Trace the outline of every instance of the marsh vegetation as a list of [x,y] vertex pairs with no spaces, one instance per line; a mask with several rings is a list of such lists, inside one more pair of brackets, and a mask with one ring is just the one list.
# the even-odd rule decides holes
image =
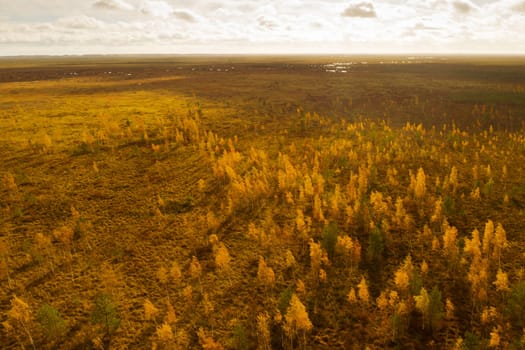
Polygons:
[[271,349],[395,348],[520,349],[525,347],[524,235],[525,219],[525,66],[521,58],[452,57],[423,58],[383,57],[121,57],[0,60],[0,320],[3,324],[0,340],[3,348],[44,348]]

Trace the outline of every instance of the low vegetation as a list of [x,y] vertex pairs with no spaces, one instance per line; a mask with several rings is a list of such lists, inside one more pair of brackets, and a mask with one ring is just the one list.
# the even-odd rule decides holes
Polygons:
[[[525,99],[525,89],[508,74],[498,76],[496,67],[525,75],[525,68],[514,62],[464,63],[366,64],[344,75],[319,69],[324,63],[305,58],[274,62],[259,58],[235,58],[232,62],[179,61],[78,63],[79,77],[27,79],[52,72],[58,77],[72,67],[60,61],[51,67],[4,67],[14,78],[0,83],[0,177],[0,278],[1,344],[6,348],[39,348],[272,349],[394,348],[521,349],[525,347],[524,314],[525,140],[520,98]],[[118,65],[123,73],[116,77],[107,73]],[[204,67],[223,67],[212,72]]]

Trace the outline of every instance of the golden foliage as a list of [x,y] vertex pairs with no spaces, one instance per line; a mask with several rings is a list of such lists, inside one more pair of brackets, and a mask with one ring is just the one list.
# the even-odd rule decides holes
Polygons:
[[16,192],[18,191],[18,187],[16,183],[15,179],[12,173],[8,172],[3,177],[3,183],[7,190],[11,192]]
[[404,261],[394,274],[394,282],[396,286],[400,292],[405,293],[408,291],[413,275],[414,268],[412,262],[411,256],[409,254]]
[[396,305],[399,299],[399,296],[397,292],[395,291],[390,291],[389,296],[389,301],[388,301],[390,306],[393,307]]
[[388,214],[388,204],[389,198],[384,198],[383,194],[380,192],[376,191],[372,191],[370,195],[370,203],[374,212],[375,213],[377,218],[384,216]]
[[199,279],[201,275],[202,271],[202,268],[200,263],[196,256],[192,256],[191,262],[189,267],[189,271],[191,278],[195,279]]
[[458,179],[458,172],[456,167],[454,166],[452,166],[451,171],[449,177],[448,185],[451,187],[453,192],[456,192],[457,188],[459,184]]
[[413,220],[411,216],[408,213],[404,205],[404,202],[402,198],[398,197],[396,200],[395,207],[395,213],[392,220],[396,225],[406,230],[408,230],[410,227]]
[[102,287],[103,291],[112,296],[118,299],[122,297],[122,289],[124,286],[121,276],[111,265],[107,264],[103,265],[100,274]]
[[450,320],[451,319],[454,317],[454,312],[455,308],[453,303],[452,302],[449,298],[446,299],[445,308],[445,317]]
[[296,283],[296,292],[299,294],[305,294],[306,292],[306,287],[304,283],[300,278]]
[[479,235],[479,231],[476,229],[474,229],[471,235],[471,239],[465,238],[464,243],[464,252],[470,254],[474,259],[478,259],[481,258],[481,244]]
[[152,142],[151,146],[153,153],[159,153],[161,148],[161,145],[157,144],[153,144]]
[[35,245],[41,250],[47,250],[51,248],[52,246],[51,238],[48,236],[47,236],[40,232],[37,232],[35,235]]
[[297,215],[296,214],[295,224],[297,231],[301,234],[305,234],[307,233],[307,229],[308,227],[302,210],[301,209],[297,209],[296,211]]
[[460,337],[458,337],[454,343],[454,345],[453,350],[463,350],[464,348],[464,342],[462,338]]
[[436,237],[434,237],[432,241],[431,246],[433,251],[439,251],[440,249],[440,243],[438,238]]
[[291,251],[292,250],[287,249],[285,255],[285,265],[287,269],[292,269],[296,267],[297,263],[293,254]]
[[60,242],[65,246],[68,247],[72,242],[74,232],[72,228],[68,226],[62,226],[59,228],[54,230],[53,232],[53,236]]
[[443,248],[444,252],[449,258],[453,258],[457,256],[458,252],[457,240],[457,236],[458,232],[456,227],[450,226],[446,220],[445,220],[443,224],[444,229],[443,240]]
[[204,191],[206,187],[206,181],[203,179],[199,179],[197,183],[198,187],[198,189],[200,192],[204,192]]
[[506,232],[500,222],[498,224],[495,230],[494,237],[493,246],[494,244],[493,258],[499,262],[500,260],[502,250],[508,247],[508,244],[506,236]]
[[34,316],[32,311],[28,303],[14,295],[10,302],[11,308],[6,313],[7,319],[2,323],[5,329],[9,333],[13,333],[18,339],[21,335],[27,337],[34,350],[35,349],[34,342],[32,336],[31,330],[33,326]]
[[429,295],[425,288],[423,288],[425,287],[421,288],[420,294],[416,296],[414,296],[415,305],[418,310],[422,313],[423,317],[423,329],[426,322],[427,322],[429,305],[430,305],[430,300]]
[[429,269],[428,262],[427,264],[426,260],[423,260],[421,264],[420,268],[422,275],[426,275]]
[[361,302],[365,304],[366,306],[369,302],[370,296],[368,288],[367,282],[364,276],[362,276],[361,280],[357,287],[358,289],[358,296]]
[[177,318],[174,307],[173,306],[169,300],[166,301],[166,306],[167,312],[165,317],[164,318],[164,322],[170,325],[174,325],[177,321]]
[[395,273],[395,277],[394,279],[396,287],[398,288],[400,292],[405,292],[408,290],[409,284],[409,277],[406,271],[402,268],[399,268]]
[[494,322],[499,316],[499,314],[496,308],[492,306],[488,307],[485,307],[482,311],[480,316],[480,320],[482,324],[486,324]]
[[182,273],[180,268],[177,262],[175,261],[173,261],[171,267],[169,271],[169,275],[175,285],[179,285],[181,281],[182,277]]
[[53,144],[53,142],[50,136],[46,133],[45,132],[42,138],[43,152],[47,152],[50,151]]
[[215,257],[215,264],[219,270],[223,271],[224,272],[228,272],[230,269],[230,265],[231,257],[225,245],[221,242],[218,249],[217,250]]
[[349,256],[353,249],[353,241],[351,237],[346,235],[342,236],[337,236],[336,246],[335,248],[338,253],[345,256]]
[[387,181],[389,185],[393,186],[397,186],[399,185],[399,181],[397,179],[398,171],[394,168],[390,168],[390,166],[387,170]]
[[327,264],[329,262],[327,254],[321,246],[320,243],[316,243],[311,238],[309,243],[310,253],[310,260],[311,270],[314,275],[317,275],[322,263]]
[[334,218],[338,216],[339,214],[339,210],[341,203],[341,194],[340,185],[336,184],[334,191],[330,198],[330,213]]
[[496,280],[492,283],[496,288],[497,291],[502,292],[506,292],[510,291],[507,273],[503,272],[500,267],[497,272],[496,276]]
[[387,294],[385,291],[382,291],[378,297],[376,299],[376,304],[378,308],[380,311],[384,311],[388,308],[389,304]]
[[423,168],[419,168],[417,172],[417,173],[414,185],[414,194],[417,199],[421,199],[425,196],[426,192],[426,176],[424,171]]
[[327,279],[327,274],[325,270],[321,268],[319,271],[319,280],[321,283],[325,283]]
[[212,247],[213,250],[216,250],[219,242],[220,241],[217,235],[215,234],[210,234],[212,235],[208,236],[208,242]]
[[157,270],[156,275],[156,277],[158,281],[162,284],[167,284],[169,279],[169,277],[168,270],[163,266],[162,266]]
[[354,288],[351,288],[348,294],[347,295],[347,300],[352,304],[356,303],[357,302],[357,298],[356,293]]
[[147,298],[144,302],[143,306],[144,312],[144,318],[146,321],[155,320],[156,317],[159,313],[159,309],[155,307],[155,305],[148,299]]
[[475,301],[479,301],[484,302],[487,297],[487,291],[486,289],[488,281],[488,275],[489,263],[488,259],[484,258],[485,259],[474,259],[471,264],[469,270],[467,274],[467,279],[471,285],[471,291],[473,295]]
[[82,132],[81,137],[81,142],[87,146],[88,146],[91,151],[93,151],[93,145],[95,142],[96,141],[94,135],[93,137],[92,133],[87,130],[84,129]]
[[165,206],[165,202],[163,198],[159,195],[157,195],[157,204],[159,208],[164,208]]
[[275,282],[275,276],[274,272],[272,268],[267,266],[265,260],[262,256],[259,256],[258,268],[257,275],[258,281],[266,288],[271,288],[274,286]]
[[174,341],[175,339],[171,326],[167,323],[166,322],[156,328],[156,335],[158,340],[162,343],[166,344]]
[[503,199],[503,205],[508,206],[510,202],[510,198],[508,194],[506,192]]
[[198,332],[197,333],[199,341],[200,344],[203,350],[222,350],[224,349],[222,345],[218,342],[214,340],[211,336],[207,335],[203,328],[199,328]]
[[188,285],[182,289],[182,294],[185,299],[187,303],[192,304],[193,302],[193,289],[191,285]]
[[299,174],[291,162],[289,156],[285,154],[280,153],[277,160],[279,168],[280,168],[277,173],[278,184],[278,188],[285,193],[289,189],[294,189],[296,185]]
[[370,169],[362,165],[361,165],[358,170],[358,180],[357,178],[358,186],[358,192],[359,194],[363,194],[367,192],[369,185]]
[[15,295],[11,300],[11,309],[7,313],[8,321],[14,324],[19,323],[23,325],[27,325],[33,321],[34,317],[31,309],[29,305],[23,300]]
[[490,248],[493,243],[494,235],[494,224],[492,220],[488,220],[485,226],[482,244],[482,252],[488,256],[490,255]]
[[71,215],[73,220],[76,221],[80,219],[80,214],[78,210],[72,205],[71,205],[70,209]]
[[221,223],[219,219],[218,220],[212,211],[208,211],[206,217],[206,222],[208,230],[214,232],[219,228]]
[[343,236],[338,236],[337,239],[335,249],[338,254],[342,255],[346,265],[350,264],[351,269],[355,267],[359,264],[361,257],[361,246],[358,239],[353,240],[350,236],[345,235]]
[[314,190],[311,178],[310,177],[307,173],[304,177],[304,185],[303,183],[304,189],[304,194],[308,196],[313,196],[314,192]]
[[490,333],[489,345],[488,346],[492,348],[493,347],[499,347],[500,345],[501,340],[500,339],[499,330],[496,326]]
[[297,335],[298,331],[306,332],[310,331],[313,327],[305,307],[295,293],[291,295],[290,304],[285,315],[285,321],[283,325],[283,329],[288,336],[288,337],[292,338]]
[[442,219],[442,207],[443,205],[442,200],[441,198],[437,198],[434,205],[434,211],[431,217],[430,222],[433,223],[440,222]]
[[212,314],[215,309],[214,306],[213,302],[210,299],[208,293],[205,292],[203,296],[202,303],[203,308],[204,310],[204,314],[208,317]]
[[5,257],[0,257],[0,280],[8,279],[7,280],[10,285],[11,280],[10,279],[9,267],[7,262],[7,258]]
[[257,315],[256,320],[256,324],[258,343],[258,350],[271,350],[271,344],[270,321],[270,317],[267,312],[262,312]]
[[313,210],[313,218],[320,222],[324,222],[325,220],[322,207],[322,202],[318,193],[315,193],[314,197]]
[[402,300],[397,304],[397,308],[396,312],[401,315],[404,315],[408,313],[409,312],[409,308],[406,302]]
[[477,186],[470,194],[470,198],[476,201],[481,199],[480,190],[479,186],[478,188]]
[[98,174],[99,172],[99,168],[96,162],[94,161],[93,160],[92,167],[92,168],[95,174]]

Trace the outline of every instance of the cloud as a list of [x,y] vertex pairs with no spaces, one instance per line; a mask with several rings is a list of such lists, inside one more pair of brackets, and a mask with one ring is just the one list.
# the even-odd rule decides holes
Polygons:
[[441,28],[424,25],[426,24],[419,22],[413,26],[414,31],[415,30],[422,30],[431,31],[440,30]]
[[140,9],[143,14],[158,17],[166,18],[170,16],[174,11],[170,4],[164,1],[160,0],[148,0],[143,2]]
[[[56,54],[65,50],[71,53],[78,53],[75,49],[91,51],[95,46],[100,49],[92,52],[103,52],[115,50],[125,47],[137,46],[178,44],[182,41],[194,40],[193,33],[186,31],[178,25],[169,21],[147,21],[127,22],[115,21],[105,22],[86,16],[71,16],[58,19],[52,22],[44,22],[32,24],[9,23],[5,24],[0,23],[0,48],[4,45],[14,45],[15,49],[24,45],[32,45],[34,49],[39,48],[44,51]],[[102,50],[99,48],[107,48]]]
[[92,4],[92,7],[97,8],[109,10],[132,10],[135,8],[124,0],[98,0]]
[[369,2],[359,2],[361,3],[352,4],[343,11],[341,15],[344,17],[355,17],[370,18],[377,17],[373,4]]
[[78,7],[71,7],[71,0],[52,0],[53,6],[45,6],[50,0],[28,0],[5,2],[0,15],[0,56],[19,52],[36,53],[169,52],[252,52],[309,52],[313,53],[340,52],[421,52],[508,52],[525,53],[525,0],[342,0],[244,0],[88,0]]
[[90,17],[83,15],[78,16],[74,16],[65,18],[62,18],[57,21],[57,25],[64,28],[75,29],[87,29],[91,30],[96,29],[100,29],[104,27],[104,22],[92,17]]
[[451,3],[454,9],[454,10],[462,14],[466,14],[471,12],[473,10],[477,9],[477,6],[471,2],[466,0],[456,0]]
[[405,37],[435,37],[441,35],[442,28],[435,26],[431,26],[426,24],[422,22],[418,22],[406,29],[402,34]]
[[269,30],[272,30],[278,27],[277,23],[272,20],[267,18],[263,16],[261,16],[258,18],[257,19],[259,26]]
[[525,14],[525,1],[521,1],[516,3],[512,6],[512,10],[516,11],[517,12],[524,12]]
[[176,10],[172,12],[172,14],[173,16],[181,20],[194,23],[195,22],[197,22],[197,19],[195,15],[188,11],[184,10]]

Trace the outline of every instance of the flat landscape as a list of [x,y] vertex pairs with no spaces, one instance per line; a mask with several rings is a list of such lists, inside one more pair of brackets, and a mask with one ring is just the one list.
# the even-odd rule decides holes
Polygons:
[[0,57],[0,349],[525,349],[525,56],[128,56]]

